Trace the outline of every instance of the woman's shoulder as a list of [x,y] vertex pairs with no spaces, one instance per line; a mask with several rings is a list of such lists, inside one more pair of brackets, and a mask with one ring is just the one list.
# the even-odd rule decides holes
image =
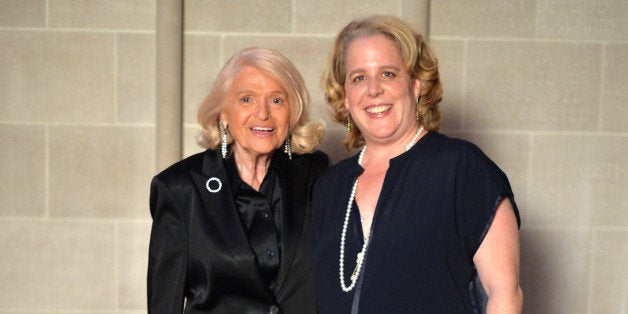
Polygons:
[[357,165],[357,158],[358,154],[354,154],[356,155],[341,160],[329,167],[321,176],[320,181],[335,182],[341,178],[346,176],[358,170],[356,168],[361,169]]
[[320,173],[329,167],[330,161],[328,155],[321,151],[316,150],[310,153],[300,154],[292,154],[292,160],[287,164],[291,165],[288,167],[301,167],[308,168],[316,173]]
[[488,170],[489,172],[502,174],[503,172],[495,162],[487,155],[483,151],[479,146],[467,140],[459,138],[451,137],[438,133],[434,133],[433,140],[433,146],[436,147],[436,159],[451,166],[458,165],[454,167],[457,168],[462,167]]
[[431,131],[425,145],[440,155],[455,157],[472,156],[485,156],[481,149],[473,143],[464,139],[448,136],[444,134]]
[[296,162],[301,160],[310,162],[315,163],[324,163],[328,164],[330,159],[329,158],[327,154],[319,150],[314,151],[310,153],[300,154],[293,154],[293,158]]
[[214,150],[208,150],[191,155],[183,159],[176,162],[160,172],[154,177],[169,180],[179,177],[188,175],[190,171],[196,171],[200,172],[202,170],[206,155],[207,156],[213,156]]

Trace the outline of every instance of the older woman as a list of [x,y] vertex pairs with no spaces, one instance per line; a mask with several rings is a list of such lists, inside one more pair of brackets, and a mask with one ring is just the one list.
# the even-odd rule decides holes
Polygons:
[[442,93],[436,58],[427,43],[402,20],[388,16],[374,16],[351,22],[338,34],[323,77],[324,89],[337,121],[347,125],[348,133],[345,143],[348,148],[361,148],[360,153],[339,163],[325,172],[316,183],[312,207],[316,269],[320,313],[470,313],[483,311],[485,305],[488,313],[513,313],[521,311],[522,295],[518,280],[519,260],[518,213],[508,181],[503,172],[473,144],[437,133],[440,116],[437,105]]
[[309,121],[308,115],[309,97],[302,78],[291,62],[278,52],[259,48],[248,48],[233,56],[220,72],[210,92],[198,109],[198,121],[201,131],[200,142],[210,149],[178,162],[154,177],[151,187],[150,206],[153,221],[149,253],[148,278],[148,310],[155,313],[294,313],[315,313],[315,303],[311,249],[310,192],[314,181],[328,165],[328,156],[315,150],[323,135],[322,124]]

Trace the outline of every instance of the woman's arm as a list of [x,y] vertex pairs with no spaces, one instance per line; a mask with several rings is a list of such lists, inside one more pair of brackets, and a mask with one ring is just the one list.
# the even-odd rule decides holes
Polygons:
[[153,221],[150,238],[147,286],[148,313],[183,313],[183,306],[187,261],[187,233],[175,199],[167,185],[157,177],[152,180],[150,196],[150,208]]
[[487,313],[522,313],[523,294],[519,284],[519,260],[520,256],[518,226],[512,205],[509,199],[505,198],[499,205],[496,211],[495,216],[486,236],[480,246],[473,259],[477,269],[480,280],[488,297]]

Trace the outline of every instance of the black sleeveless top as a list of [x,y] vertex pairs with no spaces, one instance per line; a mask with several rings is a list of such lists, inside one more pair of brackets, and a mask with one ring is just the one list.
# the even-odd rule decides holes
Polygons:
[[[473,313],[479,310],[481,299],[476,281],[477,275],[473,262],[473,258],[491,224],[498,204],[505,196],[511,200],[518,220],[519,215],[507,177],[478,147],[466,141],[450,138],[438,133],[430,132],[408,151],[390,160],[373,219],[370,242],[358,284],[351,292],[342,292],[339,280],[339,254],[340,238],[348,201],[354,181],[364,171],[357,161],[357,155],[342,161],[330,168],[320,177],[315,186],[312,207],[314,239],[314,252],[319,313]],[[344,270],[345,284],[350,285],[349,279],[356,264],[356,255],[362,248],[363,238],[357,207],[354,203],[345,240]]]

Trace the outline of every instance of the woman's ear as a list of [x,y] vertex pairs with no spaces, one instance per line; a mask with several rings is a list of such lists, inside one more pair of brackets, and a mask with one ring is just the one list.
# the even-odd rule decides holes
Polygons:
[[227,119],[226,115],[223,110],[223,112],[220,113],[219,117],[220,121],[219,122],[220,126],[218,127],[221,127],[225,129],[229,128],[228,127]]
[[420,79],[417,78],[413,80],[413,93],[415,96],[414,98],[415,100],[419,98],[420,95],[421,83]]

